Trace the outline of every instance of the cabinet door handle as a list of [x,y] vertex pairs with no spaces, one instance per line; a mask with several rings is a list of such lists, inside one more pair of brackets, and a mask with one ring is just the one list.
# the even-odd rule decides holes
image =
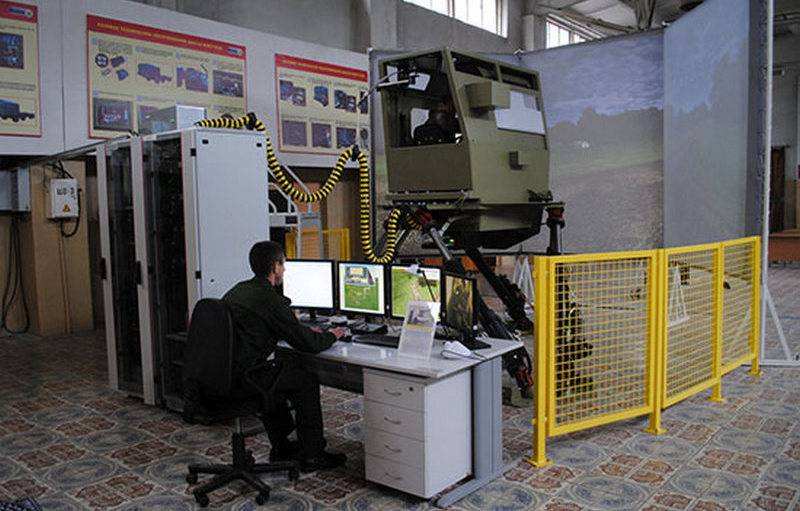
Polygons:
[[399,420],[394,420],[387,418],[389,417],[384,416],[384,421],[388,422],[395,425],[399,425],[403,422]]
[[392,479],[397,480],[401,480],[404,478],[401,476],[395,476],[391,474],[387,471],[384,471],[385,475]]
[[384,392],[389,395],[394,397],[398,397],[402,395],[402,392],[394,392],[384,388]]
[[394,448],[385,443],[384,446],[386,449],[394,453],[401,453],[402,451],[402,449],[400,449]]

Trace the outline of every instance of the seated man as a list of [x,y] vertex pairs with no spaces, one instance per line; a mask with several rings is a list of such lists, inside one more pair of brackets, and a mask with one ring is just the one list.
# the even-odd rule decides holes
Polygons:
[[454,111],[452,105],[445,102],[438,102],[435,107],[429,110],[428,117],[424,123],[417,126],[413,132],[412,138],[415,145],[429,145],[438,144],[455,143],[459,129],[459,124]]
[[[257,362],[262,362],[275,351],[277,342],[284,340],[298,351],[316,353],[328,348],[345,333],[345,328],[335,328],[326,333],[301,325],[290,308],[289,301],[275,288],[282,284],[285,259],[283,248],[275,242],[263,241],[255,244],[250,250],[249,259],[254,278],[237,284],[221,298],[230,309],[239,341],[238,351],[235,355],[235,369],[243,386],[253,386],[242,379],[245,370]],[[270,458],[273,462],[293,458],[300,460],[300,470],[305,471],[333,468],[345,463],[345,454],[325,452],[319,383],[315,375],[299,367],[285,364],[276,382],[270,408],[263,410],[263,421],[272,446]],[[265,371],[252,376],[261,388],[270,388],[275,380],[275,371]],[[290,442],[286,437],[297,427],[298,443]],[[286,404],[287,400],[294,404],[296,424]]]

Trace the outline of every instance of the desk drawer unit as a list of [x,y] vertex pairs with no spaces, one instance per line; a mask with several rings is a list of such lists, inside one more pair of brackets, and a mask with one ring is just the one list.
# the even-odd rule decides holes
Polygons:
[[472,459],[471,416],[471,379],[469,370],[441,379],[424,379],[371,369],[364,369],[365,465],[366,479],[427,499],[470,474]]

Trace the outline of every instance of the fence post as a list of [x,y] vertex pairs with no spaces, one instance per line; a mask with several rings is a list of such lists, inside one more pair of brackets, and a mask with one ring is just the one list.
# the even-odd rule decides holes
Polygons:
[[647,315],[649,323],[648,330],[650,341],[650,354],[647,363],[650,399],[652,407],[649,424],[645,431],[655,435],[663,434],[666,430],[661,427],[662,397],[664,393],[665,379],[666,336],[667,314],[667,258],[663,249],[658,249],[650,260],[648,275],[648,286]]
[[548,388],[547,387],[547,374],[549,362],[547,337],[549,318],[551,314],[548,297],[553,291],[548,284],[549,260],[545,257],[534,257],[534,295],[535,329],[534,342],[535,364],[535,415],[533,421],[534,436],[533,441],[533,456],[527,461],[537,467],[543,467],[552,463],[546,456],[546,413]]
[[712,392],[709,400],[717,402],[725,402],[721,392],[722,373],[723,335],[723,324],[724,304],[723,300],[725,257],[725,247],[724,243],[719,243],[714,254],[714,270],[712,275],[713,303],[712,355],[712,371],[713,377],[716,381],[712,388]]
[[751,365],[750,374],[754,376],[761,376],[760,363],[760,334],[761,330],[760,326],[761,320],[761,238],[755,237],[753,241],[752,252],[752,299],[751,308],[752,326],[750,336],[750,346],[753,357]]

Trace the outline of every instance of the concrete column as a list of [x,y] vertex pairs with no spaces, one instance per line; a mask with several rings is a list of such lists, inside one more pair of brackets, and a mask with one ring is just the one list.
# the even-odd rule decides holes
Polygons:
[[522,26],[522,39],[524,51],[532,51],[546,48],[546,23],[544,17],[536,14],[538,0],[526,0],[523,7]]
[[377,49],[393,49],[398,48],[398,2],[403,0],[369,0],[369,9],[370,47]]

